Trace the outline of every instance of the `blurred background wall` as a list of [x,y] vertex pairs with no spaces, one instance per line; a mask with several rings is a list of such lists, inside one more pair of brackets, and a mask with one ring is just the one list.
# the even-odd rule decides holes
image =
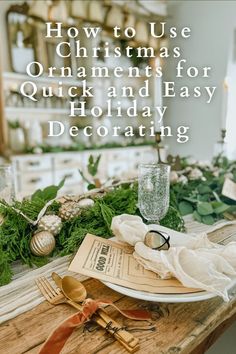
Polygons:
[[[223,82],[227,75],[227,68],[228,62],[233,65],[232,51],[233,43],[234,31],[236,27],[236,1],[167,1],[168,8],[167,12],[169,17],[169,26],[175,26],[180,28],[188,25],[192,30],[190,39],[184,39],[180,37],[170,42],[172,46],[180,46],[183,54],[190,66],[202,67],[207,66],[212,66],[212,77],[208,79],[199,77],[194,79],[185,77],[176,82],[176,88],[185,85],[190,87],[195,86],[217,86],[218,88],[210,104],[206,104],[204,99],[196,99],[192,98],[184,99],[173,98],[164,100],[164,104],[168,104],[167,117],[166,122],[173,127],[186,124],[190,126],[190,138],[188,142],[184,144],[176,143],[175,139],[167,139],[167,143],[170,148],[170,153],[176,153],[184,155],[188,154],[200,159],[210,159],[212,156],[215,142],[220,138],[220,130],[222,126]],[[164,80],[174,80],[174,71],[178,59],[171,59],[167,61]],[[230,144],[233,144],[233,136],[236,132],[232,130],[232,123],[236,118],[229,117],[230,109],[228,112],[228,121],[231,120],[229,129],[230,140]],[[236,157],[236,152],[234,146],[230,150],[230,158]]]

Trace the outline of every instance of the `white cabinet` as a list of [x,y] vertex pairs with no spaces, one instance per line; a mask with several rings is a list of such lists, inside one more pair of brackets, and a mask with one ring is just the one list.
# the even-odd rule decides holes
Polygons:
[[99,170],[96,177],[100,179],[102,183],[111,178],[133,177],[135,171],[137,175],[138,164],[145,163],[155,162],[157,158],[156,150],[150,146],[142,146],[140,147],[130,147],[107,149],[101,149],[73,152],[36,155],[17,155],[12,157],[12,161],[15,169],[16,179],[16,187],[17,199],[32,194],[35,190],[40,189],[52,184],[58,185],[65,177],[65,183],[59,194],[79,194],[85,192],[87,187],[87,183],[81,177],[79,170],[83,172],[84,176],[91,180],[91,176],[87,173],[87,167],[89,156],[92,155],[96,158],[101,154],[101,159],[99,165]]

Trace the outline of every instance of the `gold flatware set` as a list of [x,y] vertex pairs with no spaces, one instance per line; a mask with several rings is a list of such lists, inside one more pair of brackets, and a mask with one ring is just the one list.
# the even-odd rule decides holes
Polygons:
[[[53,287],[49,281],[44,277],[38,278],[36,281],[37,286],[42,294],[49,303],[53,305],[67,304],[73,307],[79,311],[83,311],[83,307],[82,303],[86,300],[87,294],[86,289],[82,283],[75,278],[70,276],[66,276],[62,278],[56,273],[52,273],[52,277],[57,287]],[[123,328],[118,322],[111,318],[109,314],[102,308],[99,308],[96,312],[92,317],[95,322],[116,338],[116,340],[126,348],[126,350],[132,353],[136,352],[139,348],[139,339],[135,337],[130,333]]]

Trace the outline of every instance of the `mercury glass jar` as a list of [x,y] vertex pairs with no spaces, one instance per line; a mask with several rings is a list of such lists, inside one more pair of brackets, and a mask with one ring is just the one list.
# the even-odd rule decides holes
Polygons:
[[158,223],[166,214],[168,210],[169,206],[169,194],[170,182],[169,178],[170,174],[170,166],[165,164],[141,164],[139,167],[138,194],[138,203],[139,209],[143,217],[150,223]]

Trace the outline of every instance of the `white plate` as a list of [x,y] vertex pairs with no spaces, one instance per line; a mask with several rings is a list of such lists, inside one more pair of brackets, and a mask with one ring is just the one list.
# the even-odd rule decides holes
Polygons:
[[215,294],[204,291],[200,292],[185,294],[158,294],[142,291],[135,290],[108,282],[102,282],[108,287],[124,295],[134,298],[147,301],[157,302],[178,303],[193,302],[207,300],[212,298],[216,296]]
[[[205,291],[201,291],[193,293],[179,294],[168,294],[152,293],[143,291],[139,291],[119,285],[113,283],[102,281],[106,286],[124,295],[134,298],[147,301],[157,302],[176,303],[180,303],[201,301],[208,300],[217,296],[217,295],[210,292]],[[181,244],[186,241],[186,236],[178,232],[171,230],[172,232],[171,239],[171,243],[176,245]],[[236,289],[235,291],[236,283],[236,279],[232,281],[232,285],[227,289],[231,290],[231,296],[236,295]],[[164,227],[157,225],[151,224],[153,225],[149,225],[149,229],[158,229],[164,231],[166,231]],[[114,236],[111,240],[115,241],[116,239]],[[188,239],[193,236],[188,235]],[[234,291],[232,294],[232,289]]]

